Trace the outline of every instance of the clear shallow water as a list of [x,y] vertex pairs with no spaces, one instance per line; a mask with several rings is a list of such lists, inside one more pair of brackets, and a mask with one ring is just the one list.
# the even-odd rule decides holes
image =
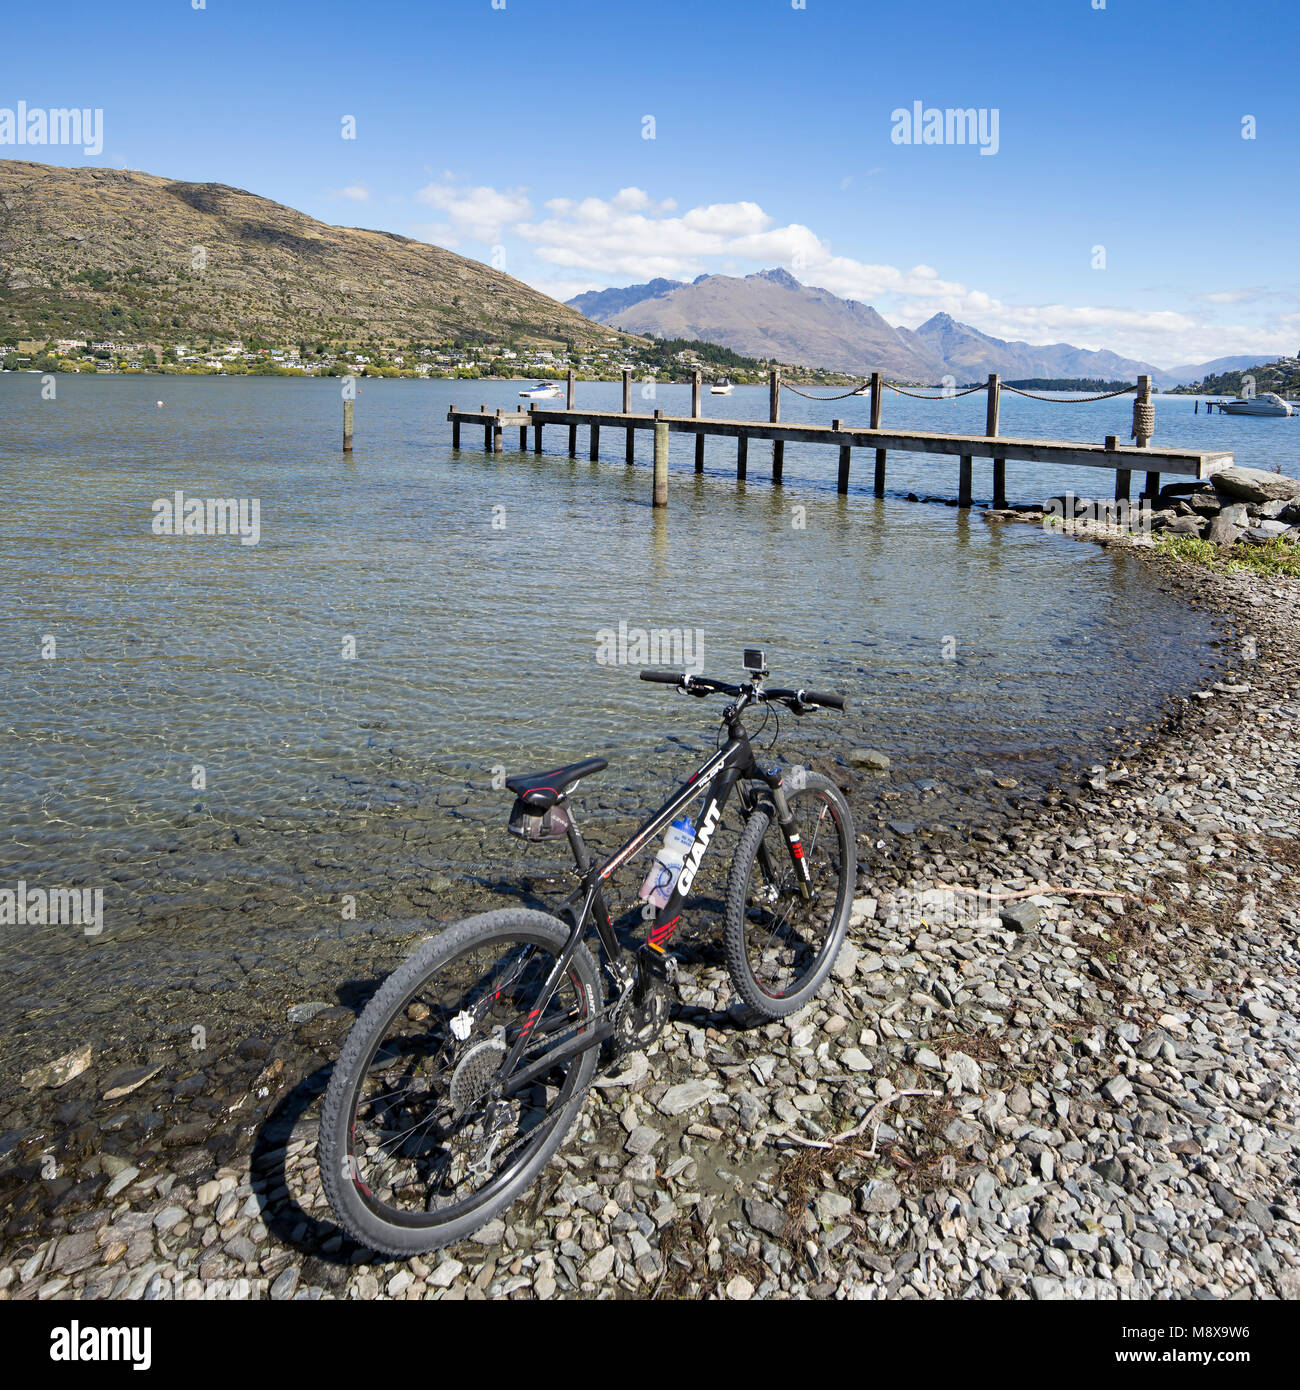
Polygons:
[[[110,976],[146,993],[199,979],[221,989],[252,968],[291,970],[350,892],[364,921],[448,913],[521,863],[503,828],[510,797],[491,788],[494,771],[539,769],[593,753],[612,767],[588,783],[587,822],[611,835],[711,745],[717,709],[638,682],[635,668],[598,661],[602,629],[698,628],[707,672],[735,678],[743,645],[765,646],[777,680],[846,691],[852,714],[783,721],[782,755],[795,762],[867,745],[890,754],[894,789],[934,777],[949,791],[935,813],[958,821],[977,769],[1010,770],[1025,787],[1155,718],[1164,699],[1201,679],[1211,657],[1211,622],[1166,592],[1132,556],[902,498],[907,491],[951,493],[955,466],[891,454],[889,498],[871,499],[869,455],[859,462],[849,498],[836,497],[834,450],[787,446],[784,490],[770,488],[766,448],[752,444],[748,485],[734,482],[734,445],[711,444],[706,475],[696,478],[690,441],[675,438],[667,516],[649,508],[648,434],[629,470],[615,430],[600,464],[566,458],[566,430],[548,430],[545,455],[449,451],[448,403],[515,405],[517,383],[365,383],[351,461],[339,451],[341,408],[337,382],[59,377],[56,402],[39,402],[39,377],[0,377],[0,562],[5,831],[0,841],[0,881],[105,887],[105,935],[90,942],[66,928],[6,928],[10,1005],[32,1011]],[[154,537],[150,503],[174,493],[260,498],[261,542],[253,548],[228,537]],[[1091,410],[1077,438],[1124,431],[1125,404],[1067,408],[1004,404],[1004,432],[1071,437],[1070,411]],[[887,422],[964,429],[984,406],[889,400]],[[1013,501],[1081,485],[1078,471],[1011,466],[1007,477]],[[1177,429],[1207,429],[1204,448],[1250,424],[1284,432],[1292,423],[1187,416]],[[787,400],[785,419],[849,419],[867,403]],[[759,416],[767,398],[757,389],[705,400],[708,413]],[[579,404],[619,403],[618,385],[579,384]],[[665,387],[654,404],[679,412],[689,389]],[[57,638],[57,659],[39,658],[45,633]]]

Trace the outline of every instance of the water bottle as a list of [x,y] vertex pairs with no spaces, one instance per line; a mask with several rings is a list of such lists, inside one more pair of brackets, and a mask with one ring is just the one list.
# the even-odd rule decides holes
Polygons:
[[666,906],[685,859],[695,839],[695,827],[690,817],[682,817],[673,821],[640,890],[640,898],[660,909]]

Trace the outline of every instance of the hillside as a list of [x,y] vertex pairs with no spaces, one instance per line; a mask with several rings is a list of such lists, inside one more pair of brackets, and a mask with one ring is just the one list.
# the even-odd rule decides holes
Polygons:
[[630,332],[665,337],[695,338],[715,342],[747,355],[858,373],[878,369],[912,380],[933,380],[943,375],[943,364],[886,322],[874,309],[855,301],[843,300],[825,290],[804,286],[782,269],[773,269],[741,278],[721,275],[703,276],[690,284],[642,300],[613,314],[608,321]]
[[1300,358],[1284,358],[1271,362],[1252,364],[1244,369],[1207,373],[1203,379],[1193,384],[1178,388],[1179,394],[1195,394],[1237,396],[1241,393],[1245,376],[1253,377],[1255,393],[1275,392],[1289,399],[1300,395]]
[[582,293],[567,301],[568,305],[587,317],[603,323],[608,322],[619,312],[647,299],[663,295],[684,287],[686,282],[666,279],[661,277],[647,282],[630,286]]
[[1066,343],[1036,345],[999,339],[939,312],[915,330],[892,326],[871,307],[801,284],[784,270],[771,270],[744,277],[702,276],[690,284],[664,280],[586,293],[568,302],[591,318],[657,337],[686,336],[723,344],[748,354],[862,374],[879,369],[887,375],[937,383],[945,374],[965,383],[998,371],[1007,379],[1132,380],[1149,373],[1160,390],[1194,380],[1208,372],[1247,365],[1249,358],[1229,358],[1165,369],[1106,350],[1082,349]]
[[580,346],[609,337],[609,331],[499,271],[435,246],[383,232],[332,226],[254,194],[220,184],[179,182],[135,171],[59,167],[6,159],[0,162],[0,342],[65,338],[169,343],[239,338],[277,343],[402,343],[444,341],[555,344],[569,339]]
[[1011,378],[1066,378],[1091,377],[1132,381],[1141,373],[1157,374],[1158,370],[1149,364],[1121,357],[1109,351],[1080,349],[1068,344],[1031,345],[1025,342],[1001,340],[955,320],[945,312],[935,315],[917,328],[916,335],[932,352],[946,363],[950,373],[962,381],[974,381],[994,371]]

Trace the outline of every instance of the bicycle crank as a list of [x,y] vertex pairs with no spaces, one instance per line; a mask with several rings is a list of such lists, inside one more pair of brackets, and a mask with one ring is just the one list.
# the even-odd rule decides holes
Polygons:
[[646,1049],[657,1038],[670,1017],[673,1000],[672,994],[664,982],[650,975],[640,986],[629,991],[616,1007],[613,1017],[614,1030],[611,1042],[616,1056]]

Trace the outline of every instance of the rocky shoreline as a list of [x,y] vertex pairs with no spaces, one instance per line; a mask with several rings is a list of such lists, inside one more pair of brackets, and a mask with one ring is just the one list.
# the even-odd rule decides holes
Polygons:
[[571,1138],[528,1197],[461,1246],[406,1263],[378,1262],[341,1239],[324,1206],[315,1165],[315,1125],[330,1058],[353,1016],[348,1008],[304,1003],[284,1037],[249,1036],[202,1063],[186,1048],[108,1073],[80,1052],[0,1094],[0,1299],[141,1298],[835,1297],[1300,1298],[1300,995],[1297,990],[1299,777],[1292,735],[1299,696],[1300,581],[1185,570],[1152,556],[1233,629],[1221,678],[1181,703],[1151,740],[975,835],[886,821],[887,769],[836,772],[853,787],[863,871],[850,941],[822,998],[789,1024],[745,1029],[729,1015],[730,984],[705,932],[687,957],[680,1012],[656,1045],[600,1079]]

